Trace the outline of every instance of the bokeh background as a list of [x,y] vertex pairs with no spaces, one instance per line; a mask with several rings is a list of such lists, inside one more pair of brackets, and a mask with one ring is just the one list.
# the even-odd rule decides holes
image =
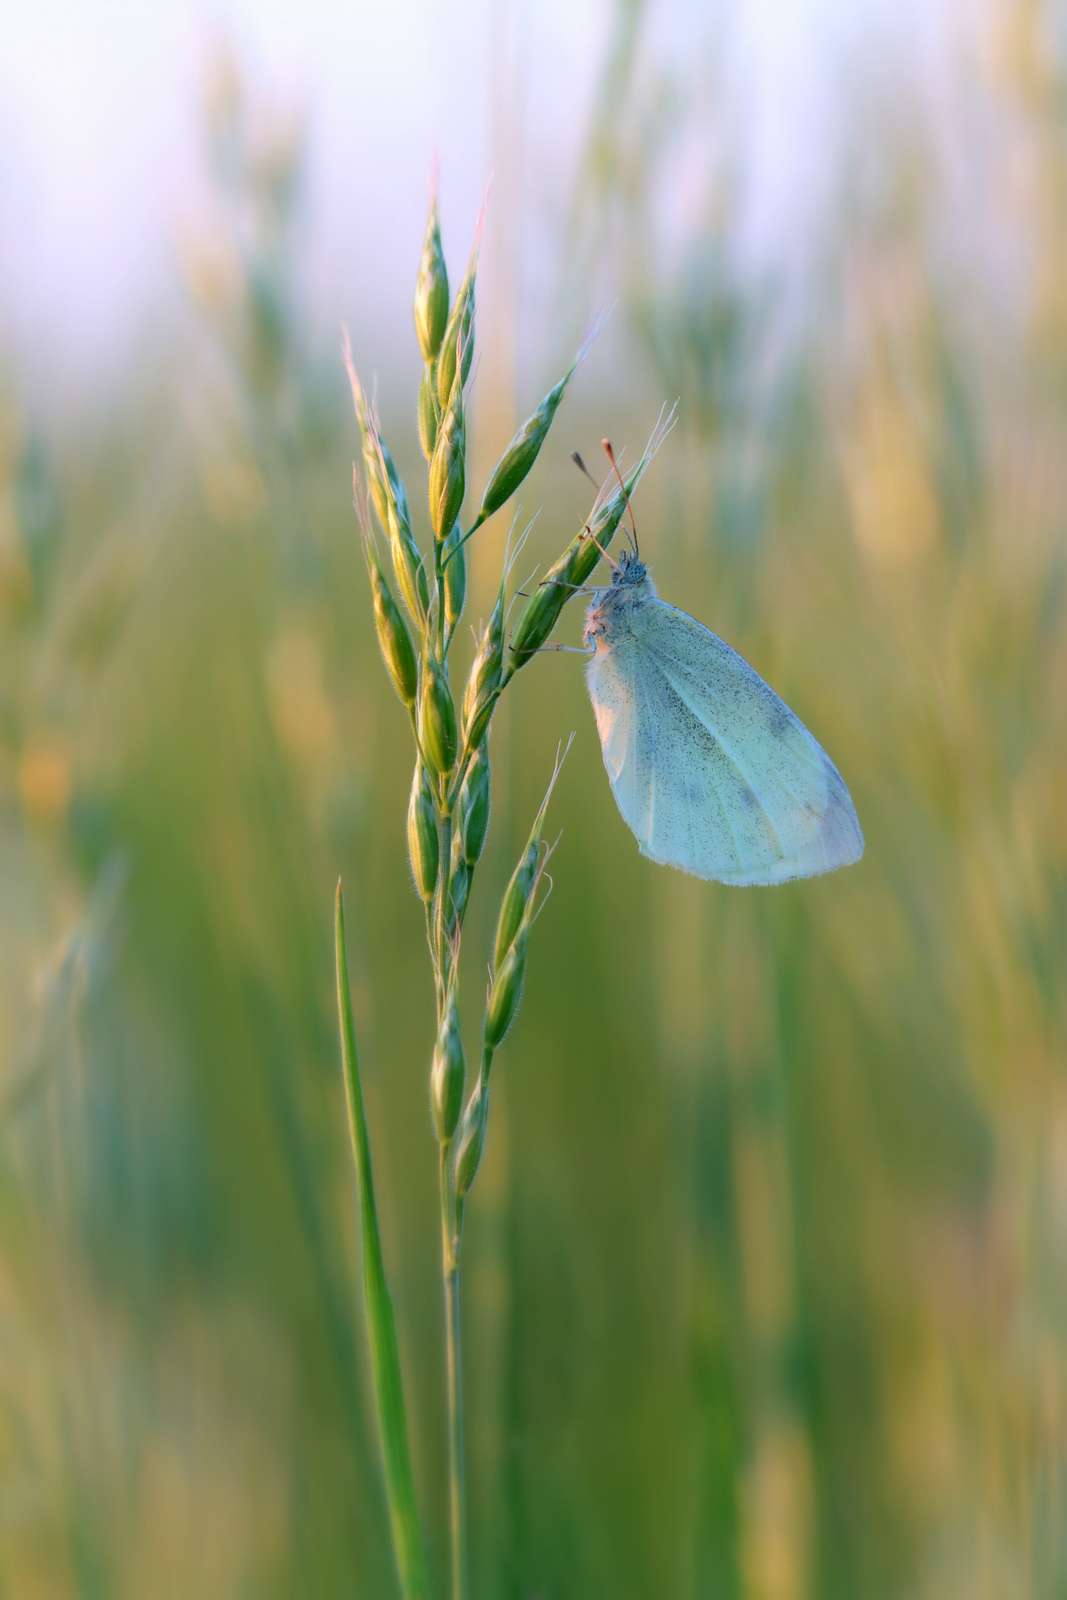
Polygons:
[[[464,1295],[475,1596],[587,1600],[1012,1600],[1067,1596],[1067,14],[1055,0],[902,6],[623,0],[581,8],[503,0],[463,8],[251,5],[225,13],[50,2],[5,13],[0,113],[0,1591],[14,1599],[393,1596],[395,1589],[371,1407],[332,987],[332,886],[343,873],[374,1157],[434,1592],[447,1571],[437,1164],[426,1099],[433,996],[404,842],[410,734],[377,655],[349,488],[356,433],[337,348],[344,319],[425,536],[411,301],[436,141],[446,255],[458,282],[491,172],[471,419],[472,492],[606,300],[616,305],[521,496],[535,522],[524,560],[548,564],[581,524],[589,498],[567,455],[642,445],[664,400],[680,413],[634,507],[660,589],[729,638],[787,698],[842,768],[867,834],[863,863],[830,878],[763,892],[700,884],[642,860],[612,804],[576,657],[546,655],[517,679],[493,725],[494,815],[468,921],[465,1020],[472,1049],[496,905],[563,737],[578,732],[553,801],[555,890],[533,936],[524,1010],[497,1063],[489,1151],[468,1213]],[[471,547],[470,614],[488,612],[507,530],[500,515]]]

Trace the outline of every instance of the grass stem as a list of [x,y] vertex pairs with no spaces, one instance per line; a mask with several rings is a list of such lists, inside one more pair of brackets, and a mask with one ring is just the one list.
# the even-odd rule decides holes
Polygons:
[[445,1294],[451,1549],[451,1600],[468,1600],[465,1482],[462,1407],[462,1369],[459,1290],[459,1235],[451,1184],[450,1161],[451,1141],[444,1141],[440,1148],[440,1184],[442,1227],[442,1259]]
[[452,1600],[468,1600],[466,1521],[462,1403],[461,1347],[458,1259],[452,1254],[451,1265],[446,1267],[444,1281],[445,1287],[447,1344],[447,1372],[449,1415],[450,1511],[452,1556]]

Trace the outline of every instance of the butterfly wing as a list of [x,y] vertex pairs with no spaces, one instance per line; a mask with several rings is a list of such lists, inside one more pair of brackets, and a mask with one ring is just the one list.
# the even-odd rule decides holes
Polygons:
[[705,878],[736,884],[768,884],[819,874],[858,860],[864,850],[862,833],[847,788],[830,759],[792,711],[730,646],[690,616],[656,599],[647,601],[633,630],[593,656],[586,673],[610,782],[621,812],[647,857]]

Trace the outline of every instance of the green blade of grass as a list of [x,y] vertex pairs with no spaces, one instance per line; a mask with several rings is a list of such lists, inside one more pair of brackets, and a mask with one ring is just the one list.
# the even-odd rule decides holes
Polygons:
[[338,882],[335,925],[338,1001],[344,1078],[350,1133],[357,1176],[362,1252],[364,1305],[393,1539],[404,1600],[427,1600],[428,1590],[412,1473],[394,1315],[384,1269],[375,1203],[368,1134],[364,1112],[347,969],[342,890]]

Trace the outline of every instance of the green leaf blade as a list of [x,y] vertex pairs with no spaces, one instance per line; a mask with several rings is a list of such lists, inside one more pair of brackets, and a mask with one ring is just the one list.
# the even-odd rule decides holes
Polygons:
[[369,1140],[364,1112],[347,969],[342,890],[339,881],[336,895],[335,934],[338,1001],[344,1079],[351,1141],[356,1169],[362,1252],[364,1307],[393,1541],[404,1600],[428,1600],[429,1593],[412,1471],[394,1314],[384,1268],[374,1195]]

